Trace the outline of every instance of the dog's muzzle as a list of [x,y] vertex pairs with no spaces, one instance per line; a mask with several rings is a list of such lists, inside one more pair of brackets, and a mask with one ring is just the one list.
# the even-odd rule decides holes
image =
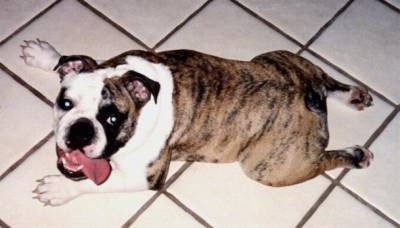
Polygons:
[[108,160],[104,159],[96,159],[87,157],[84,152],[89,153],[93,150],[96,132],[93,122],[87,118],[79,118],[69,127],[67,135],[64,140],[67,147],[66,152],[57,145],[56,146],[56,151],[58,159],[57,162],[57,166],[61,173],[73,180],[77,181],[88,178],[98,185],[107,180],[111,172],[111,167]]
[[56,151],[58,159],[57,162],[57,166],[61,173],[62,173],[67,177],[73,180],[77,181],[88,178],[92,180],[95,184],[99,185],[105,182],[108,178],[111,173],[111,166],[108,160],[104,159],[92,159],[87,157],[83,152],[79,150],[75,150],[68,152],[64,151],[56,145]]
[[70,126],[65,142],[67,147],[73,150],[78,149],[84,148],[86,146],[91,145],[95,137],[95,129],[93,123],[90,119],[86,118],[79,118],[81,119],[76,120],[74,124]]

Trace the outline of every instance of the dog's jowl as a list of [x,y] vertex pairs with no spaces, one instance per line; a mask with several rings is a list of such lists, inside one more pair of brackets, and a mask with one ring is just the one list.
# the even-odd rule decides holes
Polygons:
[[188,50],[180,50],[157,53],[141,51],[129,51],[105,61],[97,61],[90,57],[82,55],[62,56],[47,41],[25,41],[21,56],[27,65],[57,72],[60,76],[61,88],[54,106],[57,165],[62,174],[43,177],[35,191],[37,200],[50,205],[60,205],[84,193],[97,192],[123,192],[162,188],[171,160],[177,160],[222,163],[238,161],[246,175],[256,181],[269,186],[284,186],[303,182],[328,170],[339,167],[363,168],[368,166],[373,157],[372,153],[365,148],[356,146],[335,150],[325,150],[328,143],[327,112],[326,99],[332,97],[359,111],[372,105],[372,98],[364,88],[344,84],[335,80],[308,60],[286,51],[278,51],[262,54],[249,61],[229,60]]

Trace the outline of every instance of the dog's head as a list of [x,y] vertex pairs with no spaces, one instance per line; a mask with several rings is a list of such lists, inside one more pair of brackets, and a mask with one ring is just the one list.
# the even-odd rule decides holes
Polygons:
[[[83,153],[87,159],[94,160],[108,159],[114,154],[132,137],[135,132],[138,118],[142,109],[150,102],[157,102],[157,96],[160,89],[159,83],[133,70],[115,71],[108,69],[101,69],[94,60],[86,56],[70,56],[61,58],[55,69],[60,75],[61,81],[61,88],[54,107],[56,144],[58,157],[58,168],[63,174],[72,179],[79,180],[87,177],[82,171],[85,161],[78,161]],[[77,152],[81,155],[73,155]]]

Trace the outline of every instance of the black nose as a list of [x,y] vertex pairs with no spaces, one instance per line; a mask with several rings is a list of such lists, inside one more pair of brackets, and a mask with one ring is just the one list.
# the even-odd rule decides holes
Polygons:
[[80,149],[88,145],[90,145],[95,135],[95,131],[94,126],[91,120],[86,118],[80,118],[70,127],[66,142],[67,146],[71,149]]

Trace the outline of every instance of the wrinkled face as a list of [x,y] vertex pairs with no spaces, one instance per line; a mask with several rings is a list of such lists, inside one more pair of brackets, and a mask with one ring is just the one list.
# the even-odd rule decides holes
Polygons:
[[55,121],[55,129],[57,153],[59,157],[58,166],[60,171],[71,178],[79,179],[82,175],[79,167],[74,165],[74,161],[65,161],[69,158],[69,154],[73,154],[78,151],[90,159],[97,158],[107,159],[119,150],[132,136],[135,132],[138,117],[142,108],[150,99],[152,94],[156,100],[159,88],[158,83],[153,81],[142,75],[133,71],[128,71],[118,75],[110,76],[109,70],[94,70],[93,72],[77,73],[68,74],[62,78],[61,89],[57,98],[54,109]]

